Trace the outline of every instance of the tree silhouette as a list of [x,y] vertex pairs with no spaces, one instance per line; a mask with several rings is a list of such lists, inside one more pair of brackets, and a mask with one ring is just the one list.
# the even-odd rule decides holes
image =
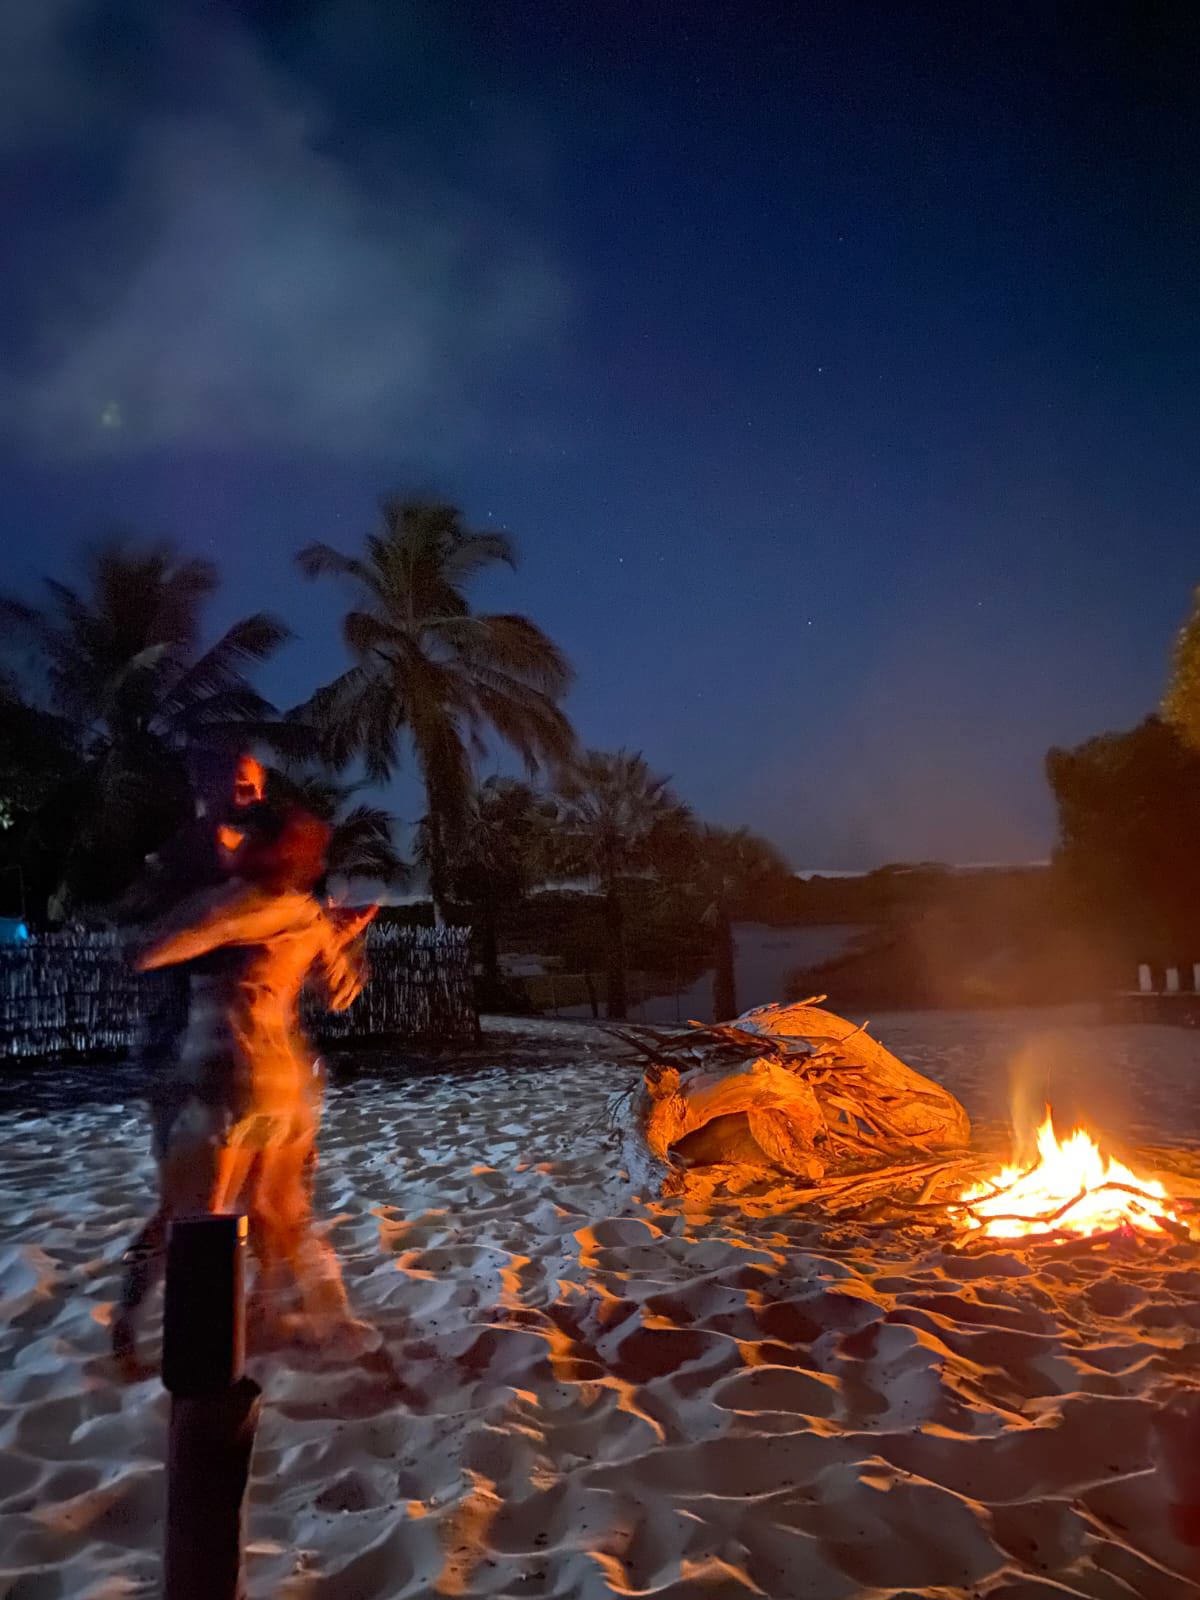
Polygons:
[[1200,586],[1193,593],[1192,610],[1178,633],[1173,650],[1171,676],[1161,704],[1161,718],[1175,729],[1183,741],[1194,749],[1200,750]]
[[156,847],[178,822],[188,792],[184,756],[193,744],[248,744],[264,738],[297,746],[305,739],[302,724],[284,725],[246,676],[290,635],[284,624],[263,612],[241,620],[208,649],[199,648],[203,610],[219,581],[211,563],[181,557],[167,542],[147,546],[116,538],[97,547],[85,560],[84,583],[78,588],[48,577],[41,607],[10,596],[0,598],[8,650],[21,664],[22,701],[31,711],[54,716],[78,759],[58,790],[46,796],[39,813],[40,831],[67,829],[58,839],[62,904],[103,901],[122,889],[145,854]]
[[343,638],[355,664],[301,709],[324,733],[328,755],[339,769],[361,757],[370,780],[385,781],[395,770],[407,737],[426,791],[426,850],[434,909],[440,917],[448,897],[451,865],[464,843],[474,786],[473,759],[484,755],[493,736],[518,754],[531,776],[545,763],[562,763],[574,749],[574,734],[559,704],[574,676],[565,656],[541,629],[524,616],[473,612],[467,595],[472,582],[491,566],[516,566],[514,547],[506,534],[465,530],[458,509],[431,501],[392,499],[384,503],[382,530],[368,538],[363,557],[347,556],[322,543],[301,551],[300,566],[309,577],[336,575],[350,580],[355,600],[343,620]]
[[754,896],[791,872],[782,855],[766,840],[744,828],[732,829],[706,825],[698,831],[695,844],[695,860],[689,876],[702,901],[704,920],[712,927],[714,964],[713,1001],[715,1021],[728,1020],[738,1015],[735,970],[735,950],[732,925],[735,916]]
[[562,773],[556,791],[556,863],[560,874],[594,878],[603,896],[609,1018],[623,1019],[627,1014],[624,887],[630,878],[653,875],[678,860],[693,825],[689,810],[674,796],[667,778],[653,774],[640,754],[589,750]]

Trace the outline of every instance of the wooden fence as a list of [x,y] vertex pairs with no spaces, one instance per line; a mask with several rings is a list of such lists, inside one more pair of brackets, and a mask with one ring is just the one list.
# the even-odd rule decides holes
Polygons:
[[[152,994],[156,974],[139,977],[130,970],[115,932],[74,929],[32,937],[18,945],[0,947],[0,1058],[123,1053],[136,1046],[146,999]],[[304,1026],[321,1042],[347,1044],[381,1038],[401,1038],[453,1043],[477,1038],[469,929],[384,926],[372,928],[368,938],[371,979],[362,995],[346,1013],[332,1014],[305,997]]]

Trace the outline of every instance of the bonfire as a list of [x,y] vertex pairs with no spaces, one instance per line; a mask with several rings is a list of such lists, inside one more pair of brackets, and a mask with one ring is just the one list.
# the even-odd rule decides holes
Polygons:
[[1087,1237],[1190,1237],[1180,1201],[1156,1178],[1141,1176],[1102,1150],[1083,1128],[1059,1142],[1049,1112],[1038,1134],[1036,1162],[1004,1164],[972,1148],[968,1113],[948,1090],[907,1066],[865,1031],[823,1007],[819,996],[797,1005],[761,1007],[730,1024],[698,1025],[673,1033],[621,1030],[619,1036],[645,1059],[643,1082],[633,1096],[619,1097],[612,1112],[630,1175],[643,1191],[685,1197],[770,1195],[780,1204],[814,1206],[829,1214],[915,1224],[962,1239],[1051,1241]]
[[1038,1160],[1027,1168],[1008,1165],[993,1179],[970,1186],[960,1195],[961,1209],[952,1208],[952,1214],[968,1229],[979,1230],[986,1236],[1011,1239],[1052,1234],[1085,1236],[1122,1231],[1156,1234],[1173,1233],[1182,1225],[1160,1180],[1138,1177],[1128,1166],[1103,1154],[1088,1131],[1078,1127],[1064,1142],[1058,1141],[1049,1109],[1037,1135]]

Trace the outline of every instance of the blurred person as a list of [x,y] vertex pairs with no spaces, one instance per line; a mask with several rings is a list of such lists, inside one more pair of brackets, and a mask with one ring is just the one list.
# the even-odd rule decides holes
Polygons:
[[[369,1347],[373,1331],[351,1317],[335,1254],[311,1230],[311,1206],[303,1175],[315,1143],[317,1115],[312,1056],[299,1028],[298,998],[310,974],[322,984],[332,1009],[346,1009],[362,989],[362,959],[349,951],[371,913],[335,923],[311,892],[324,869],[329,828],[297,807],[265,817],[235,850],[233,879],[187,898],[152,931],[136,960],[139,971],[193,963],[189,1019],[180,1050],[179,1071],[186,1093],[166,1132],[161,1161],[160,1234],[172,1215],[244,1209],[250,1217],[251,1240],[262,1267],[259,1305],[276,1303],[287,1280],[300,1292],[302,1314],[293,1329],[352,1353]],[[132,1312],[123,1305],[113,1347],[124,1365],[136,1365]]]
[[[143,923],[156,920],[190,894],[220,884],[230,875],[238,846],[264,818],[266,774],[262,764],[249,752],[198,750],[190,758],[194,797],[191,817],[161,850],[147,859],[146,870],[118,907],[118,920]],[[174,1069],[187,1023],[191,978],[201,970],[201,962],[164,969],[148,986],[139,1060],[147,1073],[155,1156],[161,1153],[174,1113],[185,1095]]]
[[[193,799],[187,821],[159,851],[147,858],[144,872],[115,909],[118,922],[152,922],[188,896],[223,883],[232,871],[237,849],[265,817],[266,772],[250,752],[199,748],[189,755]],[[161,1175],[175,1118],[189,1099],[190,1089],[178,1058],[188,1023],[192,981],[230,959],[223,951],[159,971],[143,990],[144,1017],[138,1059],[146,1075],[153,1153]],[[133,1349],[132,1322],[137,1310],[160,1277],[168,1216],[161,1204],[126,1253],[118,1312],[112,1330],[114,1354],[123,1366],[136,1365]]]

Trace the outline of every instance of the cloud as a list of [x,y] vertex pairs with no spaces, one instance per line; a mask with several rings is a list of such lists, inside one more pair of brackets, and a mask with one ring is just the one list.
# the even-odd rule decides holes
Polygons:
[[39,141],[86,138],[79,107],[105,102],[106,128],[93,131],[119,151],[118,182],[70,261],[54,261],[51,288],[43,292],[20,376],[0,382],[0,427],[42,451],[67,456],[180,448],[219,449],[262,445],[359,454],[381,450],[449,456],[485,435],[505,373],[555,348],[571,303],[563,273],[542,246],[485,194],[401,159],[367,162],[334,124],[324,102],[267,56],[257,40],[217,8],[207,8],[203,33],[169,45],[175,54],[155,80],[181,86],[176,105],[160,89],[121,107],[115,135],[111,91],[99,91],[68,44],[90,6],[55,0],[38,31],[27,29],[28,80],[20,118],[3,126],[10,159],[27,159]]

